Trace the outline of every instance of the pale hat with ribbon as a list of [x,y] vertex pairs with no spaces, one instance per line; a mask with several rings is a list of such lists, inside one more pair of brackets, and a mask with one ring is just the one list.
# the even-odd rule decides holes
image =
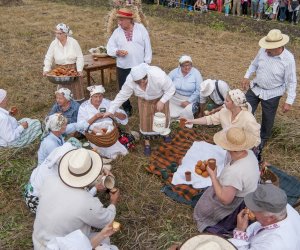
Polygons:
[[209,79],[206,80],[200,83],[200,96],[207,97],[211,95],[215,88],[215,80]]
[[210,234],[201,234],[191,238],[185,242],[181,245],[180,250],[233,250],[237,249],[234,245],[225,239],[219,236]]
[[0,103],[4,100],[7,95],[7,91],[3,89],[0,89]]
[[241,127],[229,127],[231,128],[227,129],[218,132],[214,135],[213,139],[216,145],[218,145],[224,149],[231,151],[240,151],[247,150],[252,148],[256,145],[257,139],[254,135],[243,128]]
[[285,45],[289,42],[289,36],[281,33],[282,32],[278,29],[273,29],[269,31],[268,35],[259,40],[259,46],[266,49],[275,49],[281,47]]
[[96,152],[82,148],[81,148],[70,151],[64,155],[59,164],[59,175],[62,180],[66,185],[77,188],[81,188],[86,187],[93,183],[97,179],[101,173],[103,166],[102,158]]
[[116,16],[119,17],[132,19],[134,18],[134,14],[130,9],[124,8],[120,8],[122,9],[117,10],[117,12]]
[[56,30],[60,30],[61,31],[69,36],[73,34],[72,30],[67,25],[63,23],[59,23],[56,27]]
[[179,64],[183,64],[184,62],[188,62],[192,63],[192,58],[190,56],[186,55],[182,55],[179,59]]
[[56,92],[55,90],[55,94],[62,94],[66,99],[70,101],[73,97],[73,96],[70,89],[66,88],[62,88],[58,89]]
[[149,65],[145,63],[142,63],[138,65],[134,67],[133,66],[130,72],[131,78],[132,76],[133,81],[137,81],[143,79],[147,74],[147,70],[149,66]]
[[102,94],[105,93],[105,87],[104,89],[103,85],[95,85],[87,87],[87,89],[90,93],[90,96],[94,96],[93,95],[98,93]]

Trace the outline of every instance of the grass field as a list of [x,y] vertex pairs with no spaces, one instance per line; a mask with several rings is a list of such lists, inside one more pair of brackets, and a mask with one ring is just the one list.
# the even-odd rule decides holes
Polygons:
[[[32,0],[25,0],[22,6],[0,7],[0,71],[1,75],[0,87],[8,90],[10,105],[16,105],[21,111],[20,117],[31,117],[43,120],[53,103],[55,86],[42,77],[42,66],[45,53],[53,37],[53,29],[58,22],[67,23],[71,28],[85,55],[89,48],[107,44],[103,32],[107,7],[93,6],[88,4],[77,6],[64,3]],[[249,64],[257,53],[263,22],[257,24],[258,29],[255,33],[255,24],[249,29],[232,31],[226,28],[227,22],[216,20],[210,25],[199,23],[195,24],[158,15],[154,8],[147,6],[147,12],[154,16],[148,16],[153,52],[153,65],[157,65],[168,72],[177,66],[178,57],[184,53],[192,55],[194,64],[201,72],[204,78],[223,79],[233,87],[238,87]],[[113,172],[116,176],[121,192],[121,200],[117,210],[117,220],[123,224],[123,230],[112,237],[112,242],[122,249],[167,249],[172,243],[182,241],[197,233],[192,217],[192,208],[172,201],[160,192],[162,184],[157,177],[147,174],[144,169],[150,161],[142,155],[142,145],[138,145],[134,152],[113,162]],[[32,249],[31,237],[34,218],[26,208],[22,198],[22,187],[28,180],[32,170],[36,165],[36,152],[40,143],[36,142],[23,150],[0,150],[0,249]],[[299,97],[288,115],[278,111],[273,137],[263,154],[265,159],[290,174],[300,178],[299,162],[300,158]],[[300,69],[300,46],[297,39],[292,39],[288,47],[294,54],[297,64],[298,80]],[[105,85],[107,98],[113,98],[117,92],[117,84],[113,81]],[[137,108],[130,120],[131,129],[138,130]],[[208,133],[213,133],[210,128],[200,128]],[[94,78],[99,82],[100,76],[95,73]],[[103,201],[107,204],[107,197],[103,196]],[[286,32],[294,32],[286,27]],[[137,100],[133,98],[135,108]]]

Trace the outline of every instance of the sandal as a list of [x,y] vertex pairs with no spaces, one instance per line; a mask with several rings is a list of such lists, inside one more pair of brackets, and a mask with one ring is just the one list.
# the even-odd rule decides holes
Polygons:
[[145,145],[144,150],[144,155],[146,156],[150,156],[151,154],[151,149],[150,145]]

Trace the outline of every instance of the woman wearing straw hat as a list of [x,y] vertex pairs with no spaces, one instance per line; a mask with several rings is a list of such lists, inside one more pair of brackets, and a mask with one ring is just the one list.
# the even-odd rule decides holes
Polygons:
[[[40,190],[40,196],[39,203],[34,224],[33,239],[34,249],[44,249],[49,241],[54,238],[64,236],[73,231],[80,229],[85,236],[91,237],[91,227],[102,228],[114,220],[116,213],[116,207],[119,197],[119,191],[110,194],[110,204],[106,209],[97,197],[93,197],[85,188],[92,186],[96,183],[103,170],[103,163],[101,157],[94,151],[81,148],[67,152],[62,158],[59,164],[58,170],[59,178],[56,176],[51,176],[46,179]],[[108,238],[105,242],[109,242]]]
[[223,130],[215,134],[213,139],[216,144],[228,151],[228,163],[227,163],[218,178],[216,174],[216,170],[211,170],[208,166],[207,169],[213,185],[205,191],[199,200],[194,210],[194,219],[196,220],[198,229],[201,232],[206,231],[218,234],[226,234],[231,232],[234,228],[236,224],[236,215],[244,206],[243,201],[243,197],[256,189],[259,178],[259,169],[258,162],[254,154],[250,149],[256,144],[256,137],[241,127],[232,127],[227,130]]
[[[115,30],[109,39],[107,46],[107,51],[108,55],[113,56],[117,58],[117,74],[119,86],[119,89],[121,89],[132,67],[136,66],[142,63],[150,64],[152,59],[152,52],[150,40],[148,32],[143,24],[135,22],[134,19],[135,17],[133,11],[127,8],[122,8],[117,11],[117,15],[118,23],[119,27]],[[132,116],[132,107],[129,100],[123,103],[123,107],[128,116]]]
[[77,121],[78,110],[80,105],[79,104],[79,103],[73,100],[73,96],[71,92],[72,91],[67,88],[61,88],[56,91],[55,92],[56,102],[49,113],[49,115],[51,115],[55,113],[60,113],[64,115],[67,119],[68,120],[68,124],[71,123],[76,123]]
[[[110,108],[111,101],[105,98],[104,99],[105,88],[101,85],[95,85],[87,88],[90,93],[90,99],[86,101],[81,104],[78,113],[78,119],[77,117],[78,122],[84,121],[90,124],[90,130],[94,131],[94,133],[100,132],[98,128],[104,123],[108,126],[113,126],[113,122],[111,118],[104,118],[103,116],[106,111]],[[99,147],[93,144],[92,143],[92,147],[97,150],[100,155],[111,159],[115,159],[119,155],[124,155],[128,154],[128,150],[117,139],[116,143],[109,147]],[[117,123],[124,125],[128,124],[128,118],[124,110],[119,109],[111,116],[115,119]]]
[[75,68],[80,76],[78,80],[72,83],[64,84],[59,85],[58,88],[63,87],[70,89],[74,96],[74,100],[79,101],[84,100],[84,92],[82,82],[82,77],[84,64],[84,60],[82,52],[80,46],[77,41],[71,37],[72,33],[69,27],[65,23],[61,23],[56,26],[54,33],[55,33],[55,40],[52,41],[46,54],[44,62],[43,75],[46,76],[51,69],[53,62],[58,66],[61,66],[69,68]]
[[149,157],[151,153],[150,140],[160,134],[153,131],[153,119],[155,112],[161,112],[165,114],[166,119],[165,126],[168,127],[170,119],[169,106],[169,101],[175,92],[175,87],[169,76],[159,68],[155,66],[150,66],[144,63],[132,68],[122,88],[115,98],[111,103],[109,110],[105,115],[105,117],[112,115],[120,106],[134,94],[138,97],[138,103],[140,123],[140,129],[145,141],[144,154]]
[[179,67],[175,68],[169,73],[169,77],[171,78],[176,89],[175,95],[171,98],[170,103],[170,114],[171,118],[176,118],[183,117],[189,119],[194,118],[194,113],[198,112],[199,96],[199,88],[200,84],[203,80],[201,74],[197,69],[193,67],[192,62],[192,58],[187,55],[182,55],[179,60]]
[[[249,67],[242,82],[243,89],[247,91],[246,96],[247,100],[252,106],[252,112],[255,113],[259,103],[261,103],[262,111],[261,134],[260,134],[262,142],[260,147],[262,149],[267,141],[271,136],[276,113],[281,98],[286,91],[287,97],[282,107],[284,113],[290,110],[296,98],[296,89],[297,83],[295,59],[291,52],[290,52],[284,47],[289,41],[289,36],[282,34],[280,30],[276,29],[272,29],[268,34],[259,41],[259,45],[261,48]],[[250,78],[254,72],[256,74],[255,78],[250,82]]]
[[240,89],[229,90],[224,101],[225,106],[218,112],[207,116],[192,120],[187,120],[186,123],[188,124],[211,125],[221,125],[223,129],[227,129],[232,126],[242,127],[251,132],[256,139],[256,142],[254,146],[258,146],[260,143],[260,126],[251,112],[251,108],[250,104],[246,102],[246,98],[244,93]]

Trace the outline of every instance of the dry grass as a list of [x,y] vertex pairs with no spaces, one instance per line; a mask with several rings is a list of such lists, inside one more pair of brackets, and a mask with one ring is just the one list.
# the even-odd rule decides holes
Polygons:
[[[43,1],[27,0],[24,5],[15,7],[0,7],[1,20],[6,20],[0,23],[0,71],[1,75],[0,86],[8,90],[11,105],[17,105],[21,110],[23,116],[35,117],[43,119],[54,101],[53,94],[55,86],[41,76],[44,55],[53,37],[52,31],[57,22],[64,22],[70,25],[84,52],[87,53],[88,49],[106,43],[103,33],[104,17],[108,10],[104,8],[83,6],[78,7],[61,3],[51,3]],[[145,172],[144,167],[148,165],[148,159],[142,156],[142,148],[140,144],[135,152],[114,162],[114,172],[122,192],[122,197],[118,210],[117,220],[124,225],[123,230],[112,237],[112,241],[122,249],[166,249],[172,242],[181,241],[197,233],[192,218],[192,211],[190,207],[173,202],[160,192],[161,184],[159,179]],[[177,66],[178,57],[185,52],[193,57],[194,65],[200,69],[204,78],[217,78],[226,80],[233,86],[238,86],[251,60],[257,52],[259,36],[253,32],[245,33],[222,31],[218,22],[211,26],[197,25],[169,20],[157,17],[149,17],[151,37],[153,48],[153,63],[168,71]],[[33,219],[22,200],[21,191],[36,163],[36,153],[38,142],[20,151],[0,150],[0,249],[32,249],[31,239]],[[300,177],[299,165],[299,101],[297,101],[292,112],[284,114],[279,111],[276,120],[274,137],[265,151],[265,158],[290,174]],[[300,70],[300,46],[295,42],[288,45],[296,57],[298,77]],[[106,85],[108,97],[112,98],[117,92],[117,85],[113,82]],[[137,109],[130,121],[131,129],[137,129]],[[95,79],[100,79],[96,73]],[[210,129],[206,129],[209,134]]]

